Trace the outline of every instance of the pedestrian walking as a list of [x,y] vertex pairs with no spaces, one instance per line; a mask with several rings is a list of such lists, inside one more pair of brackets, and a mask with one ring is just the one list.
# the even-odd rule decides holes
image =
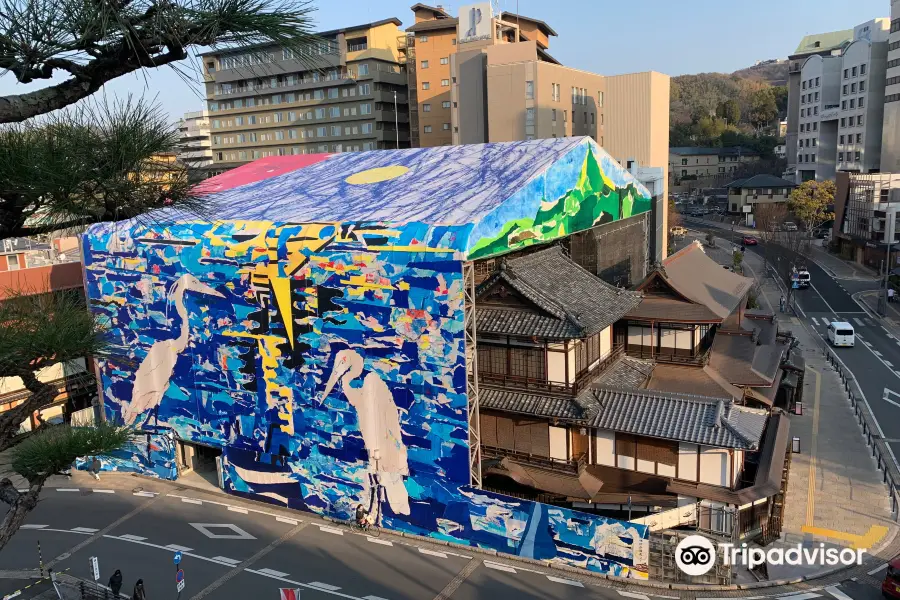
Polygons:
[[890,287],[887,290],[887,294],[889,304],[894,302],[895,292],[894,288]]
[[122,585],[123,581],[123,577],[121,571],[117,569],[114,574],[110,577],[109,582],[109,587],[114,595],[118,598]]
[[94,478],[99,481],[99,473],[101,469],[101,465],[100,460],[96,457],[92,458],[91,466],[89,471]]
[[144,585],[142,579],[138,579],[135,585],[132,600],[146,600]]

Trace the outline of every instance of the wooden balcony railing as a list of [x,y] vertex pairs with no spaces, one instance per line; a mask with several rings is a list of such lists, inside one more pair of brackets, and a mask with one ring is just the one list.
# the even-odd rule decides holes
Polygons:
[[610,367],[621,356],[625,353],[624,345],[620,344],[611,349],[604,357],[600,359],[589,369],[579,374],[574,382],[568,383],[549,381],[545,379],[530,378],[498,373],[492,373],[479,369],[479,383],[492,384],[507,388],[563,394],[577,394],[589,387],[596,377]]
[[563,471],[569,473],[578,473],[579,469],[586,461],[586,456],[581,454],[572,459],[560,459],[492,446],[481,445],[481,449],[483,458],[509,458],[517,462],[524,463],[539,467]]

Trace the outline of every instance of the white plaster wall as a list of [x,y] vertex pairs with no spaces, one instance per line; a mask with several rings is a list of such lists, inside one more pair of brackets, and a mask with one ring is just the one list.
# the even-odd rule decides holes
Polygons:
[[597,430],[595,442],[595,463],[608,466],[615,466],[615,432],[604,430]]
[[550,457],[563,460],[568,460],[567,441],[567,437],[568,433],[567,429],[562,427],[550,426],[549,428],[550,450]]
[[701,447],[700,462],[700,482],[719,486],[728,487],[731,480],[731,472],[730,457],[727,449]]
[[697,481],[697,445],[686,443],[679,443],[678,466],[678,478],[691,481]]

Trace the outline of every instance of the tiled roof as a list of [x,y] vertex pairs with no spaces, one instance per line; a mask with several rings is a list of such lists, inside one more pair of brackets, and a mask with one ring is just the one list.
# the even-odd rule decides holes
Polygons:
[[735,311],[742,302],[749,291],[753,280],[724,269],[706,255],[700,243],[696,241],[663,261],[663,278],[682,295],[697,303],[705,306],[722,319],[726,318]]
[[777,328],[776,324],[754,319],[744,319],[745,323],[756,324],[757,328],[752,333],[721,330],[717,332],[711,349],[710,366],[718,371],[732,384],[758,387],[771,385],[776,376],[787,348],[787,343],[776,338]]
[[[551,396],[537,392],[525,392],[505,389],[482,387],[479,392],[479,404],[482,409],[491,409],[529,415],[570,420],[585,420],[585,411],[573,398],[566,396]],[[588,389],[581,395],[590,395],[592,391]]]
[[455,29],[458,22],[458,18],[440,18],[442,19],[437,19],[418,22],[406,28],[406,32],[419,32],[446,29]]
[[672,298],[664,298],[649,296],[645,296],[640,304],[629,312],[626,317],[636,319],[645,319],[662,320],[670,322],[721,322],[721,318],[704,305],[687,302]]
[[597,384],[611,387],[638,388],[644,387],[657,365],[653,362],[623,355],[613,365],[609,366],[597,380]]
[[792,188],[797,187],[797,183],[774,176],[766,174],[759,174],[748,178],[736,180],[726,185],[726,188]]
[[670,393],[658,391],[608,388],[599,387],[594,389],[599,409],[589,424],[594,427],[645,436],[726,448],[757,450],[767,420],[768,412],[739,406],[726,399]]
[[[488,290],[499,280],[503,281],[544,312],[546,316],[540,319],[525,311],[510,310],[505,313],[494,307],[476,305],[477,326],[482,332],[555,337],[586,337],[599,332],[616,322],[641,301],[640,293],[617,288],[606,283],[564,255],[558,245],[524,256],[501,262],[500,271],[479,286],[479,293]],[[554,326],[548,321],[548,317],[560,322]],[[517,325],[516,318],[522,318]]]
[[572,322],[532,311],[515,308],[476,307],[476,325],[478,333],[491,333],[505,335],[535,336],[544,338],[569,339],[580,337],[581,329]]
[[684,393],[714,397],[727,397],[738,399],[743,398],[743,391],[727,382],[723,377],[708,365],[704,367],[666,364],[657,364],[647,385],[647,389],[678,393]]

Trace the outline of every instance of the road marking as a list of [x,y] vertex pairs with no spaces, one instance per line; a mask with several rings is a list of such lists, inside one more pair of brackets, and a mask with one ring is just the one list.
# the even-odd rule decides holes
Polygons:
[[20,529],[41,529],[49,527],[47,526],[49,525],[33,524],[24,524],[20,526]]
[[815,598],[821,597],[821,594],[813,593],[800,593],[796,594],[782,596],[778,596],[778,600],[809,600]]
[[872,570],[867,573],[868,575],[872,575],[881,571],[886,570],[889,565],[889,563],[885,563],[880,566],[879,567]]
[[212,560],[217,560],[221,562],[227,563],[233,566],[234,565],[240,564],[241,561],[239,560],[234,559],[222,556],[217,556],[212,558],[214,559]]
[[146,537],[138,536],[130,534],[124,534],[119,536],[120,538],[128,540],[139,541],[143,541],[147,539]]
[[76,488],[56,488],[58,492],[80,492],[80,489]]
[[418,547],[418,551],[423,554],[430,555],[442,558],[447,558],[447,555],[445,553],[431,550],[424,548]]
[[168,544],[165,548],[173,551],[184,552],[190,552],[194,549],[174,544]]
[[228,509],[230,511],[239,513],[244,514],[248,514],[248,510],[244,508],[235,506],[229,506]]
[[[887,394],[887,393],[883,396],[883,400],[895,406],[900,407],[900,403],[890,399],[890,398]],[[889,391],[886,388],[886,392]]]
[[[875,350],[873,350],[873,353],[880,358],[884,357],[883,356],[879,351]],[[886,364],[886,361],[881,361],[883,362],[887,365],[885,366],[891,366]]]
[[92,490],[94,493],[115,494],[115,490],[101,489],[94,489]]
[[372,595],[370,595],[362,598],[361,600],[387,600],[384,598]]
[[863,326],[865,325],[861,319],[854,317],[853,320],[858,326]]
[[814,317],[811,317],[811,319],[816,326],[820,325],[819,324],[818,320]]
[[341,589],[339,586],[335,586],[328,584],[320,582],[311,582],[307,585],[313,586],[320,589],[328,591],[335,591]]
[[825,588],[826,593],[827,592],[839,600],[853,600],[852,598],[838,589],[838,586],[830,586]]
[[83,533],[95,533],[100,530],[94,528],[80,527],[76,527],[71,529],[71,531],[73,531]]
[[197,500],[192,498],[182,497],[181,500],[184,503],[186,503],[198,505],[202,505],[203,502],[201,500]]
[[893,364],[889,361],[886,360],[884,361],[887,366],[893,369]]
[[153,492],[141,491],[137,492],[132,493],[134,496],[147,497],[155,497],[157,494]]
[[[210,539],[235,539],[254,540],[256,538],[241,528],[233,524],[223,523],[218,524],[212,523],[187,523],[192,527]],[[214,529],[224,529],[232,532],[220,534],[211,530]]]
[[633,598],[639,600],[649,600],[648,596],[644,594],[629,592],[621,590],[617,590],[620,595],[624,597]]
[[810,287],[816,292],[828,308],[830,312],[837,314],[836,313],[836,312],[824,298],[824,297],[815,287],[815,286],[810,283]]
[[874,323],[868,318],[864,318],[866,325],[870,326],[874,326]]
[[516,569],[505,565],[484,560],[483,563],[486,568],[512,573],[517,573]]
[[343,530],[327,526],[320,525],[319,528],[321,532],[329,533],[342,536],[344,534]]
[[278,516],[277,518],[276,516],[276,521],[292,525],[297,525],[299,521],[294,519],[290,519],[285,517],[282,517]]
[[367,536],[367,540],[370,542],[382,545],[390,546],[394,546],[392,542],[388,540],[383,540],[376,538]]
[[285,577],[290,574],[271,569],[265,568],[263,569],[258,569],[257,572],[276,577]]
[[585,587],[582,583],[578,581],[568,579],[553,577],[555,576],[546,575],[547,579],[553,582],[559,583],[576,587]]

